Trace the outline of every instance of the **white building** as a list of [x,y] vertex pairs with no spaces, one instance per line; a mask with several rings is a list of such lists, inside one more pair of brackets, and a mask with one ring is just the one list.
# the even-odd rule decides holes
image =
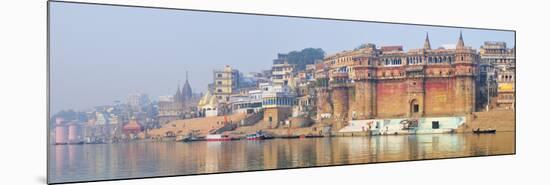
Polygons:
[[259,112],[262,108],[262,91],[260,90],[249,90],[248,92],[244,94],[240,94],[232,95],[230,97],[230,105],[233,112],[244,113],[250,114],[251,113],[255,113]]
[[262,93],[262,107],[264,110],[264,121],[268,122],[272,128],[280,125],[287,119],[292,116],[292,108],[295,103],[296,99],[296,95],[288,85],[278,85],[266,83],[262,83],[260,86]]
[[295,66],[291,64],[288,63],[287,56],[286,54],[278,54],[278,58],[274,60],[273,59],[273,64],[271,72],[272,72],[271,77],[271,79],[274,85],[284,85],[295,86],[294,77],[293,79]]

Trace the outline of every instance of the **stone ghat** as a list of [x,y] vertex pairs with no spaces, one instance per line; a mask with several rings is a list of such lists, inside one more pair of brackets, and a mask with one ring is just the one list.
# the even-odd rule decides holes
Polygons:
[[[486,129],[490,128],[495,129],[499,132],[506,131],[515,131],[515,112],[508,110],[493,110],[488,112],[477,112],[467,115],[466,116],[466,122],[456,129],[456,132],[461,133],[466,133],[478,128],[482,129]],[[168,132],[174,133],[174,135],[183,135],[188,133],[192,130],[199,130],[199,135],[205,135],[212,131],[220,128],[224,126],[225,116],[218,116],[214,117],[198,118],[193,119],[172,121],[161,128],[149,131],[148,136],[152,138],[165,137]],[[271,126],[266,121],[259,121],[258,123],[247,126],[241,126],[236,128],[235,130],[222,132],[224,134],[238,138],[243,136],[261,130],[270,134],[276,137],[295,136],[316,136],[322,134],[324,135],[328,133],[322,133],[319,131],[323,130],[323,126],[328,124],[314,123],[311,126],[298,128],[288,128],[284,127],[276,128],[270,128]],[[346,133],[334,132],[334,129],[329,136],[370,136],[365,132],[348,132]],[[237,123],[246,118],[246,114],[234,114],[226,117],[228,122]]]
[[468,116],[466,124],[459,128],[457,132],[470,132],[474,129],[480,128],[481,129],[486,129],[490,128],[495,129],[499,132],[504,131],[515,131],[515,114],[514,110],[493,110],[486,112],[475,112]]
[[[270,124],[265,121],[260,121],[254,125],[246,126],[241,126],[232,131],[227,131],[222,134],[233,136],[240,136],[254,133],[261,130],[274,136],[279,137],[289,136],[312,135],[319,135],[319,130],[322,130],[315,125],[303,127],[293,127],[289,128],[284,126],[281,126],[277,128],[270,128],[275,126]],[[296,122],[297,125],[301,125],[305,123]]]
[[238,113],[236,114],[228,115],[227,117],[223,116],[218,116],[198,118],[191,119],[177,120],[168,123],[160,128],[152,130],[148,132],[148,136],[154,138],[165,137],[168,135],[172,134],[176,136],[183,135],[187,134],[193,130],[197,130],[199,135],[205,135],[224,126],[226,119],[228,123],[238,123],[242,120],[246,118],[246,113]]

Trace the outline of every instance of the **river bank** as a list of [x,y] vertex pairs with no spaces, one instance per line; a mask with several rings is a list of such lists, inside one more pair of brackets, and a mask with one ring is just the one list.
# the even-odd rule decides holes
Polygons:
[[[240,114],[226,117],[220,116],[186,120],[178,120],[170,123],[159,129],[150,131],[146,134],[141,132],[139,139],[169,140],[180,136],[184,136],[192,131],[196,131],[202,136],[212,133],[222,134],[230,137],[243,139],[247,134],[251,134],[261,130],[276,138],[314,137],[337,137],[360,136],[366,136],[384,134],[389,133],[372,132],[368,130],[364,130],[359,132],[339,132],[339,130],[334,130],[325,123],[314,123],[309,126],[303,127],[293,127],[281,126],[274,128],[268,123],[261,121],[255,124],[243,126],[239,125],[239,121],[246,119],[246,115]],[[457,128],[448,133],[470,133],[476,129],[496,129],[497,132],[510,132],[515,131],[515,112],[510,110],[494,110],[486,112],[476,112],[463,116],[466,120]],[[421,132],[400,132],[391,134],[407,135],[410,134],[421,134]],[[226,120],[231,120],[231,123],[225,123]]]

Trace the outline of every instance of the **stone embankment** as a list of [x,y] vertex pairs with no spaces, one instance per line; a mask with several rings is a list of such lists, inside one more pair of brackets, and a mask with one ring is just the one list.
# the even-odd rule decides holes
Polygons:
[[499,132],[504,131],[515,131],[515,112],[512,110],[493,110],[486,112],[476,112],[471,114],[467,116],[467,120],[465,125],[461,126],[458,130],[458,132],[470,132],[474,129],[480,128],[481,129],[495,129]]
[[[261,114],[255,115],[247,115],[243,113],[230,115],[226,117],[222,116],[199,118],[183,120],[176,120],[165,125],[161,128],[152,130],[148,132],[148,138],[156,138],[160,137],[184,135],[192,131],[194,131],[202,136],[217,131],[226,135],[237,137],[243,137],[244,135],[254,133],[260,130],[278,137],[290,136],[325,135],[322,131],[327,124],[322,122],[318,123],[313,123],[309,126],[303,127],[293,127],[283,126],[275,127],[275,125],[271,125],[267,122],[260,119]],[[470,132],[475,129],[495,129],[499,132],[506,131],[515,131],[515,112],[512,110],[494,110],[487,112],[475,112],[466,116],[466,123],[457,129],[458,133]],[[365,133],[344,133],[340,134],[336,132],[332,131],[332,136],[369,136]],[[228,124],[233,124],[237,127],[233,130],[226,130],[220,129]]]
[[205,135],[217,130],[223,127],[227,124],[236,124],[240,122],[245,119],[247,115],[243,113],[239,113],[226,116],[218,116],[198,118],[191,119],[177,120],[168,123],[160,128],[149,131],[147,135],[152,138],[156,138],[170,136],[175,136],[184,135],[192,131],[200,135]]

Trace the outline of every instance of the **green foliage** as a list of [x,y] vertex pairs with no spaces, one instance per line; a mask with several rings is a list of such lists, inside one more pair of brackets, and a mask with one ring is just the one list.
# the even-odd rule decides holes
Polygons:
[[297,70],[303,70],[305,69],[307,64],[314,64],[315,61],[323,59],[325,55],[325,52],[320,48],[306,48],[300,51],[293,51],[289,53],[288,54],[288,60],[289,64],[295,64]]
[[353,49],[356,50],[362,49],[367,47],[367,44],[362,44],[357,47]]

